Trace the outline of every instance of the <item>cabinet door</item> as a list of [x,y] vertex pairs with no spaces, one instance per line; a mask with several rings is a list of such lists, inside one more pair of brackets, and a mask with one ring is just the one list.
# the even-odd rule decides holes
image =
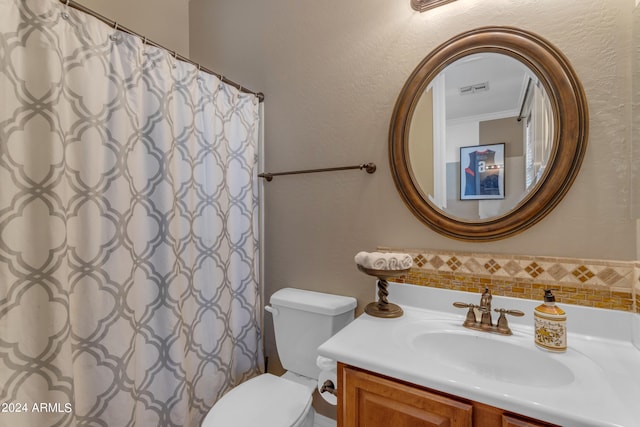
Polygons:
[[338,414],[338,427],[470,427],[472,423],[472,405],[382,377],[339,364],[338,369],[339,385]]
[[502,415],[502,427],[540,427],[549,426],[549,424],[517,418],[509,415]]

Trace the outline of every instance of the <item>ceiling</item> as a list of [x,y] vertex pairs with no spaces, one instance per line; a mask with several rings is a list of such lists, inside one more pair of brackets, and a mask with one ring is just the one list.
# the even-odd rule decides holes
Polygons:
[[[463,58],[450,65],[443,71],[445,78],[446,108],[446,121],[457,120],[462,120],[486,116],[488,119],[513,116],[519,113],[529,76],[534,77],[533,73],[522,63],[507,55],[495,53],[478,53]],[[475,91],[469,88],[475,86],[484,86],[488,89]],[[461,94],[460,89],[467,87],[467,94]]]

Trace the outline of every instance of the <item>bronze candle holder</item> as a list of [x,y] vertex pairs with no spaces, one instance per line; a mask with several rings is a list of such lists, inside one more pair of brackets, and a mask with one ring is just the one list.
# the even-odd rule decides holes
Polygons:
[[381,270],[366,268],[358,264],[357,265],[358,269],[368,275],[373,276],[378,278],[377,284],[378,290],[378,301],[369,303],[365,308],[365,313],[375,317],[388,318],[396,318],[403,315],[403,311],[401,307],[388,301],[388,297],[389,293],[388,288],[388,279],[402,276],[407,274],[411,269],[393,270]]

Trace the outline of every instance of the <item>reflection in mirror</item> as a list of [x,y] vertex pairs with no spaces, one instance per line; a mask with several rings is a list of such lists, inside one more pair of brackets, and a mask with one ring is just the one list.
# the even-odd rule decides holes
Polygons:
[[[409,130],[409,157],[413,176],[424,197],[437,207],[452,216],[467,220],[488,219],[501,216],[516,207],[536,186],[543,176],[552,149],[553,137],[553,113],[548,95],[535,73],[521,62],[510,56],[489,51],[465,56],[448,65],[429,84],[417,102]],[[498,183],[495,189],[485,183]],[[499,146],[494,144],[505,144],[503,149]]]

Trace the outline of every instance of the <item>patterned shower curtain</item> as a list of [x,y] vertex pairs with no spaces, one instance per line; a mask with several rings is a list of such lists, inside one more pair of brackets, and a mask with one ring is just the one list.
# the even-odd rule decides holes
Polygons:
[[257,207],[257,144],[259,129],[259,105],[255,96],[244,94],[186,63],[177,61],[167,51],[145,45],[141,39],[118,31],[55,0],[0,0],[0,426],[23,427],[60,426],[198,426],[209,408],[225,391],[263,370],[259,311]]

